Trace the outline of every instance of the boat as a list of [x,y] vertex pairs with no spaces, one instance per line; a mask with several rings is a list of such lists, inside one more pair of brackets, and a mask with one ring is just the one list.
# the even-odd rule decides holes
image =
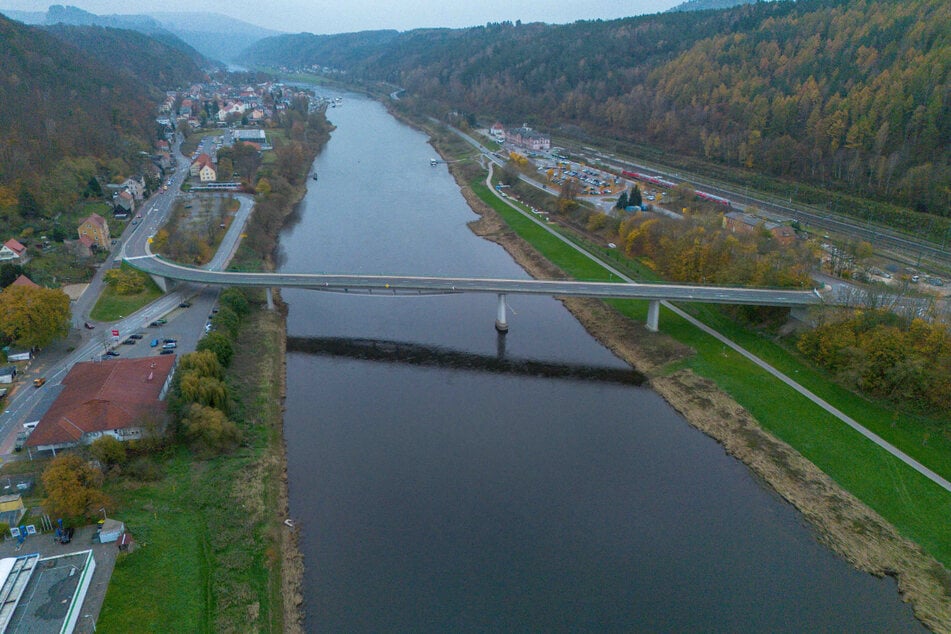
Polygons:
[[312,178],[314,181],[318,180],[318,175],[316,171],[312,174]]

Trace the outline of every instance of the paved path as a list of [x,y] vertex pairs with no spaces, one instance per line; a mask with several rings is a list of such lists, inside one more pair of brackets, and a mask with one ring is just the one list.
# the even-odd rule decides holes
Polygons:
[[[664,307],[737,352],[801,394],[847,425],[945,490],[951,493],[951,482],[936,473],[882,438],[864,427],[858,422],[774,367],[710,327],[668,302],[663,300]],[[505,203],[564,243],[596,262],[607,270],[621,279],[633,284],[634,280],[587,250],[569,240],[533,215],[528,213],[507,199],[499,197]],[[485,183],[491,191],[495,192],[491,185],[492,172],[491,168]]]

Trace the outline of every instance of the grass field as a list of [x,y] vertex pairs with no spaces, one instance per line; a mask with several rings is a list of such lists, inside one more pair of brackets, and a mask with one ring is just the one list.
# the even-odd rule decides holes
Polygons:
[[[161,290],[148,275],[135,271],[140,276],[144,279],[145,287],[141,292],[129,295],[120,295],[106,284],[96,304],[90,313],[91,320],[107,322],[115,321],[130,315],[155,300],[163,294]],[[128,271],[135,270],[123,262],[122,269]]]
[[[665,308],[661,311],[660,330],[697,351],[682,365],[713,381],[751,413],[763,427],[788,443],[845,488],[889,520],[901,533],[925,547],[930,553],[947,566],[951,566],[951,533],[947,529],[948,510],[951,506],[951,495],[884,451],[787,386]],[[770,363],[945,478],[951,478],[951,441],[939,431],[941,421],[894,411],[888,407],[867,400],[835,385],[829,378],[798,359],[774,341],[744,329],[712,307],[695,306],[688,309],[695,316]],[[561,242],[497,198],[482,182],[473,182],[473,189],[522,237],[532,244],[548,259],[577,279],[610,281],[613,277],[606,269]],[[633,319],[644,321],[648,302],[610,301],[614,308]]]
[[282,322],[279,314],[256,309],[244,324],[228,379],[235,399],[232,417],[242,429],[243,443],[233,454],[200,461],[186,448],[176,447],[153,461],[161,476],[151,483],[124,477],[110,482],[106,490],[116,500],[123,519],[140,546],[132,553],[119,556],[97,627],[102,632],[282,632],[283,624],[278,533],[283,527],[275,505],[281,472],[275,456],[281,445],[280,377]]

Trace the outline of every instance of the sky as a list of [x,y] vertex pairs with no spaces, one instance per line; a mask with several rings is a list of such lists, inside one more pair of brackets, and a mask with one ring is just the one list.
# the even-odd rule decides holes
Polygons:
[[305,32],[327,34],[379,29],[407,30],[424,27],[443,27],[458,28],[502,21],[543,22],[562,24],[584,19],[608,19],[660,12],[679,4],[681,0],[351,0],[340,2],[328,0],[207,0],[201,3],[189,0],[55,0],[0,0],[0,8],[25,11],[46,11],[50,4],[72,5],[96,14],[165,12],[195,12],[204,11],[223,14],[260,26],[289,33]]

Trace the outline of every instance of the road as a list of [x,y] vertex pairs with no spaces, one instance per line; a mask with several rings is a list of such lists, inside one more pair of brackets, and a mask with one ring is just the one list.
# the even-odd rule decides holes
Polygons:
[[[61,390],[61,381],[76,362],[100,360],[107,350],[116,350],[121,357],[138,357],[158,355],[162,347],[150,347],[151,340],[177,339],[178,351],[186,352],[194,349],[214,308],[219,289],[198,285],[182,285],[131,315],[109,324],[98,324],[93,331],[82,327],[102,288],[102,275],[110,269],[113,261],[127,258],[129,253],[144,251],[149,237],[166,223],[187,173],[188,160],[180,156],[177,142],[172,152],[179,163],[167,191],[155,194],[139,208],[142,218],[127,226],[114,253],[99,270],[83,294],[72,306],[72,322],[82,336],[81,343],[59,360],[47,360],[46,384],[39,389],[21,381],[15,393],[8,397],[0,421],[0,453],[10,453],[17,432],[23,429],[23,423],[40,419]],[[241,195],[241,204],[216,254],[206,267],[210,270],[224,269],[236,250],[253,207],[253,199]],[[133,334],[144,335],[134,346],[121,344]],[[169,322],[161,326],[149,326],[161,317]],[[186,300],[193,305],[188,308],[179,307]]]

